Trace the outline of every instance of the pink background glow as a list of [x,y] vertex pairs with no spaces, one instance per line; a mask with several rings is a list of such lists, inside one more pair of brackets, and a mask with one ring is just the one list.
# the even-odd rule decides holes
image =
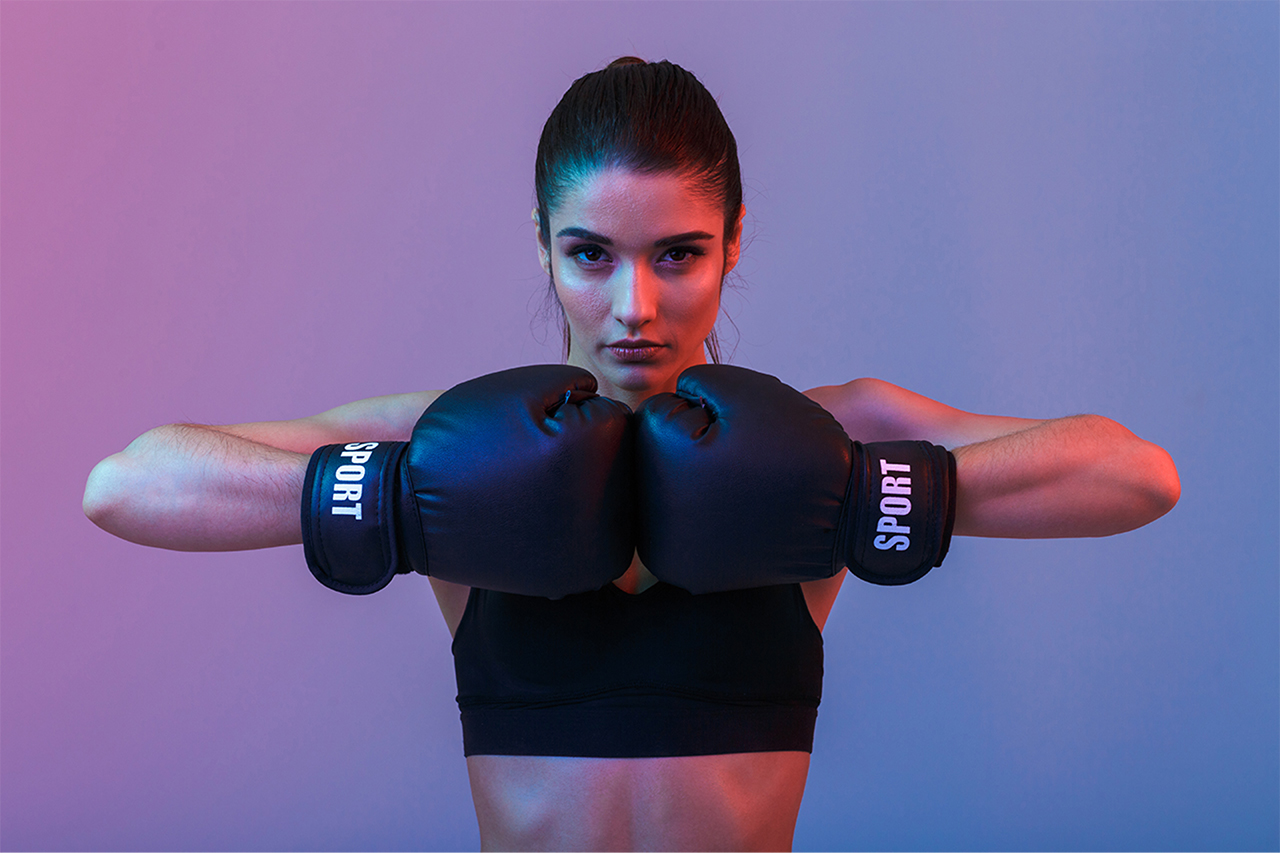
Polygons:
[[543,288],[530,221],[533,157],[541,124],[572,79],[628,52],[684,64],[717,95],[740,144],[750,214],[741,280],[724,298],[731,360],[805,387],[875,375],[969,410],[1036,417],[1099,411],[1171,450],[1183,477],[1183,500],[1169,517],[1120,538],[1053,542],[957,540],[945,567],[906,589],[847,584],[826,631],[827,680],[797,849],[1276,849],[1280,793],[1277,504],[1280,10],[1274,3],[1079,4],[5,3],[0,8],[0,370],[0,557],[0,845],[7,849],[459,849],[479,844],[462,756],[448,637],[424,579],[402,578],[367,599],[335,595],[310,578],[298,547],[234,554],[181,554],[137,547],[96,530],[79,509],[91,465],[158,423],[288,419],[371,395],[441,387],[506,366],[559,360],[558,329],[538,317]]

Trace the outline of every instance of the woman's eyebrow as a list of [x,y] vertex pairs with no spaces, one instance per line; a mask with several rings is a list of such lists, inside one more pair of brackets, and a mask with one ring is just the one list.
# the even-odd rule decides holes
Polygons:
[[605,245],[612,245],[612,241],[608,238],[604,236],[580,227],[567,227],[556,233],[557,238],[567,236],[587,240]]
[[[654,244],[654,248],[661,248],[680,243],[695,241],[715,240],[715,235],[702,231],[691,231],[659,239]],[[603,245],[612,245],[612,240],[605,236],[580,227],[573,226],[564,228],[557,232],[556,237],[571,237],[590,241]]]
[[657,240],[654,244],[655,248],[660,248],[683,242],[711,240],[715,239],[715,235],[701,231],[691,231]]

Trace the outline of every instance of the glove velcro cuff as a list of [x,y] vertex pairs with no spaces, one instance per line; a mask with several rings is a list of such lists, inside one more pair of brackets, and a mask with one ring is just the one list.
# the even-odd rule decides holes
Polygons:
[[849,570],[862,579],[880,585],[902,585],[920,579],[933,567],[940,565],[948,550],[954,524],[956,479],[955,458],[946,448],[922,441],[896,441],[865,444],[853,441],[853,467],[846,497],[845,544],[838,550],[847,556]]
[[312,573],[323,585],[340,592],[359,595],[372,593],[384,588],[395,574],[410,572],[410,562],[397,536],[396,499],[399,466],[408,442],[355,442],[322,446],[311,455],[305,478],[302,502],[302,529],[305,558]]

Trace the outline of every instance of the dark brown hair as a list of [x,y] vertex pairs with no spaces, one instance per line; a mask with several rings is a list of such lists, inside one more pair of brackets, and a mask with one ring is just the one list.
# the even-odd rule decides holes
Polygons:
[[[736,142],[713,96],[692,73],[668,61],[652,63],[629,56],[619,58],[603,69],[580,77],[571,85],[544,125],[537,151],[535,183],[541,238],[550,247],[550,212],[558,206],[566,192],[593,172],[611,166],[651,173],[678,173],[724,211],[726,242],[737,227],[743,192]],[[713,362],[721,361],[714,330],[706,342]],[[565,357],[569,350],[569,330],[565,325]]]

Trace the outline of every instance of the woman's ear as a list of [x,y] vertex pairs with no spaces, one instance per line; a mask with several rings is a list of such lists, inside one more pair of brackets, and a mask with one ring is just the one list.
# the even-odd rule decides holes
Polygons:
[[540,215],[538,209],[534,208],[532,212],[531,217],[535,226],[535,233],[538,249],[539,261],[545,273],[550,277],[552,274],[550,249],[544,241]]
[[725,242],[725,264],[723,275],[727,276],[736,265],[740,257],[743,220],[745,216],[745,203],[740,208],[733,228],[733,232]]

